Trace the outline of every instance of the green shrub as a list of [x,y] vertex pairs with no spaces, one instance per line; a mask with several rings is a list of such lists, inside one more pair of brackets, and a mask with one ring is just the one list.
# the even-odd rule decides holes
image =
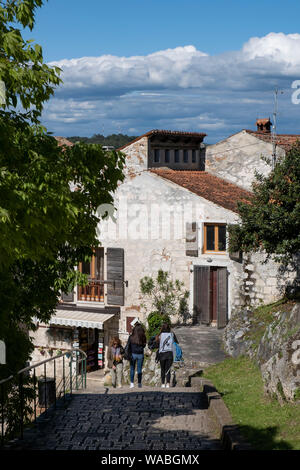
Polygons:
[[154,311],[149,314],[149,315],[147,319],[148,323],[148,327],[146,332],[147,338],[148,339],[152,336],[157,335],[160,331],[161,327],[163,323],[167,323],[171,325],[171,321],[168,315],[163,315],[158,312],[159,311]]

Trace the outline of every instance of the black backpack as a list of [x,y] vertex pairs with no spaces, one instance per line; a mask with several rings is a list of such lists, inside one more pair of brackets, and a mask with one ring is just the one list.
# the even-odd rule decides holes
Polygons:
[[153,336],[149,339],[148,344],[148,348],[151,350],[153,350],[157,348],[158,346],[156,339],[156,336]]
[[131,345],[130,337],[129,337],[126,345],[124,351],[124,359],[126,360],[131,361],[132,356]]

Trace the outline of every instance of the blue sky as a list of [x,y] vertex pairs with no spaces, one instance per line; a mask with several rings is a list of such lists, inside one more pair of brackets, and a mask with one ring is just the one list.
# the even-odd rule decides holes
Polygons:
[[215,142],[243,128],[253,128],[257,117],[272,117],[274,88],[278,87],[284,91],[279,100],[278,133],[300,133],[298,126],[300,106],[291,102],[292,90],[291,85],[294,80],[300,80],[300,33],[299,29],[300,3],[296,1],[259,1],[215,0],[211,2],[199,0],[134,0],[106,2],[99,0],[50,0],[36,13],[36,26],[32,32],[26,32],[26,37],[35,39],[43,48],[45,61],[59,64],[63,70],[64,85],[45,107],[43,121],[51,132],[63,136],[119,132],[138,135],[155,128],[178,130],[202,131],[207,133],[206,142]]

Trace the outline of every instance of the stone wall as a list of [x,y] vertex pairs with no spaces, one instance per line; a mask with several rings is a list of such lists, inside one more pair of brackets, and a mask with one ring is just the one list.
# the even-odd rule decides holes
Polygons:
[[148,137],[142,137],[142,138],[125,147],[122,151],[126,156],[126,161],[125,165],[124,174],[129,178],[135,175],[140,173],[148,168]]
[[[271,158],[272,152],[272,144],[265,142],[261,139],[257,138],[244,130],[216,144],[206,146],[205,170],[215,175],[225,179],[246,189],[251,190],[251,185],[254,180],[255,174],[255,170],[265,176],[269,173],[271,168],[261,157]],[[284,156],[284,150],[277,146],[277,157]]]
[[266,313],[264,317],[249,310],[244,310],[234,315],[224,331],[224,343],[225,351],[233,357],[237,357],[241,355],[247,355],[258,363],[261,369],[265,392],[272,396],[275,396],[281,403],[285,400],[291,401],[300,400],[300,304],[291,302],[274,308],[274,310]]

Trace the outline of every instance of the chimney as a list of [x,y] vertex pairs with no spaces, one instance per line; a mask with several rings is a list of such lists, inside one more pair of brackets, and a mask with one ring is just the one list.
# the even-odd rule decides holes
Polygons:
[[257,132],[264,134],[270,134],[271,132],[271,128],[272,124],[270,120],[270,118],[266,119],[258,119],[256,120]]

